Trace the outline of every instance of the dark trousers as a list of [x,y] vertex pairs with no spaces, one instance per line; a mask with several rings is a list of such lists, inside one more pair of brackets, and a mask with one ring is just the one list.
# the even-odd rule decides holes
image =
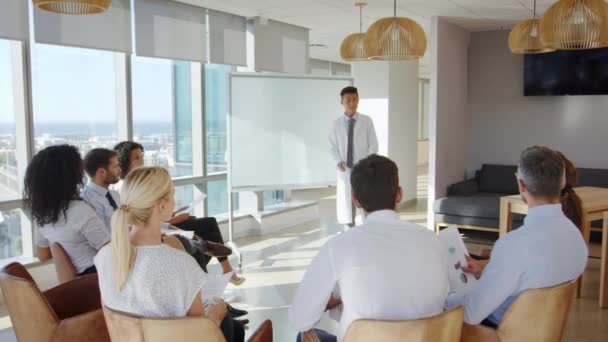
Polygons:
[[77,275],[81,276],[91,274],[96,274],[97,272],[95,265],[93,265],[83,271],[83,272]]
[[234,320],[229,313],[225,317],[221,324],[220,328],[227,342],[244,342],[245,337],[244,328],[242,324]]
[[[338,338],[334,335],[330,334],[323,330],[318,329],[314,329],[315,332],[321,342],[336,342]],[[302,333],[299,333],[297,337],[297,342],[301,342],[302,340]]]
[[[214,217],[207,217],[205,218],[199,218],[187,220],[181,223],[174,225],[183,230],[190,231],[194,231],[195,235],[199,236],[204,240],[209,241],[220,244],[225,244],[219,228],[217,221]],[[226,257],[218,257],[218,261],[222,262],[228,259]]]

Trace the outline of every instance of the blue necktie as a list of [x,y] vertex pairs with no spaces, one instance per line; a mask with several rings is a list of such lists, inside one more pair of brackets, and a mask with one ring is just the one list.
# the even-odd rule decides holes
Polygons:
[[352,168],[353,166],[353,149],[354,129],[355,121],[357,121],[353,118],[348,119],[348,136],[347,155],[347,159],[346,163],[348,168]]
[[115,210],[117,209],[117,205],[113,198],[112,197],[109,191],[106,193],[106,197],[108,200],[113,209]]

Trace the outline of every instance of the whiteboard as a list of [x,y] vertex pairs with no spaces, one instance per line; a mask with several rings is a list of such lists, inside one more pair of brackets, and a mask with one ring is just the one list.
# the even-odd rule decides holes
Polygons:
[[287,189],[327,186],[336,184],[336,165],[331,157],[328,137],[334,122],[343,112],[339,94],[341,89],[353,84],[353,78],[321,76],[303,76],[249,73],[231,73],[230,90],[231,106],[229,116],[229,179],[232,191]]

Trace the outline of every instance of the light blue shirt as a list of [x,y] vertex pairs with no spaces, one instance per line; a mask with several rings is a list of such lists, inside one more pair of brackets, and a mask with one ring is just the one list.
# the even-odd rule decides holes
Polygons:
[[563,214],[561,204],[537,206],[529,210],[523,226],[498,240],[493,249],[489,263],[483,273],[477,286],[469,294],[454,301],[448,300],[448,306],[463,305],[465,309],[465,323],[478,324],[487,318],[493,323],[498,324],[508,308],[521,292],[527,289],[550,287],[576,279],[585,269],[588,256],[588,250],[581,233],[571,221]]
[[81,194],[82,198],[94,208],[97,215],[103,222],[109,232],[111,232],[111,219],[114,212],[114,208],[110,204],[106,194],[109,192],[116,203],[117,207],[121,205],[120,196],[115,190],[108,190],[98,185],[91,181],[89,181],[86,187],[82,190]]

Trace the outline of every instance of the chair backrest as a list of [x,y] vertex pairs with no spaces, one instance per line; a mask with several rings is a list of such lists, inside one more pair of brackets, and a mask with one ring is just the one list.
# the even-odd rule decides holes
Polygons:
[[11,263],[0,270],[0,285],[7,309],[9,313],[15,333],[19,341],[50,341],[56,328],[59,324],[59,320],[55,313],[27,270],[20,263]]
[[144,318],[117,311],[105,307],[103,309],[111,340],[114,342],[155,342],[178,341],[199,341],[203,339],[206,342],[224,342],[226,341],[220,329],[209,319],[202,317],[160,318]]
[[497,330],[500,341],[524,341],[547,342],[560,341],[563,333],[568,316],[570,306],[574,293],[576,281],[572,281],[564,284],[546,288],[527,290],[521,293],[508,309],[502,319]]
[[54,242],[50,247],[54,263],[57,276],[60,283],[64,283],[69,281],[75,279],[78,275],[74,267],[70,258],[60,243]]
[[375,320],[357,320],[351,323],[344,339],[344,342],[354,342],[373,341],[377,342],[400,341],[423,342],[433,342],[437,341],[448,342],[458,342],[460,339],[463,321],[464,311],[462,307],[458,307],[433,317],[417,320],[397,321]]

